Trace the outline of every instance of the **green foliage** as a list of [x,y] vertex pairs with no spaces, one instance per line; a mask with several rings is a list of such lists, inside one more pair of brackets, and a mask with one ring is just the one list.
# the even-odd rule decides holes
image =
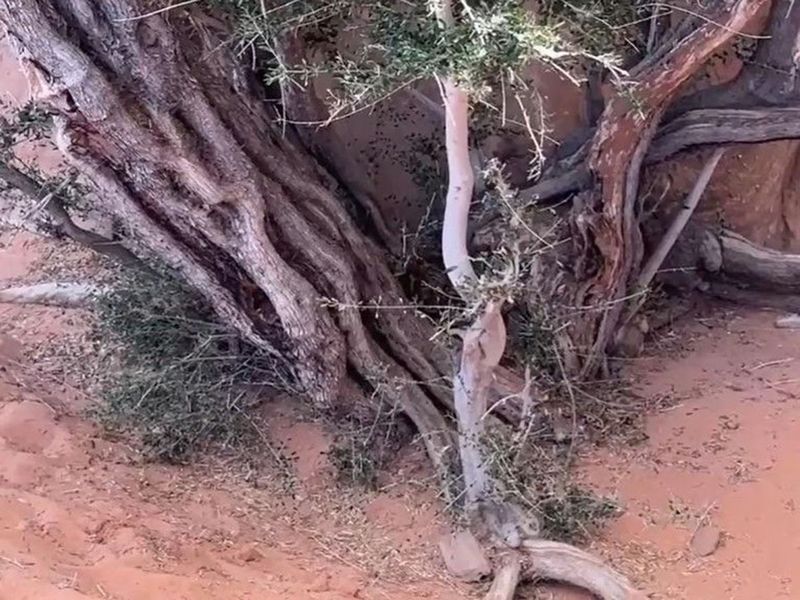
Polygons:
[[546,304],[534,301],[530,301],[512,311],[508,318],[508,327],[511,353],[519,358],[524,363],[533,365],[536,372],[547,376],[551,379],[556,381],[560,380],[562,376],[559,370],[557,357],[555,353],[556,344],[555,333],[558,323],[553,317],[548,314]]
[[334,468],[341,483],[351,485],[363,487],[369,489],[375,489],[380,465],[374,454],[374,449],[370,447],[369,443],[352,431],[346,431],[338,437],[336,443],[331,449],[328,456],[330,463]]
[[379,100],[393,90],[418,80],[450,75],[463,87],[478,95],[485,93],[487,83],[508,70],[516,68],[535,57],[549,62],[558,58],[562,52],[556,49],[560,39],[552,28],[538,24],[518,1],[504,0],[499,2],[481,2],[464,12],[453,27],[443,29],[423,3],[415,3],[412,9],[400,10],[392,5],[375,8],[371,34],[371,43],[366,46],[362,55],[353,60],[339,59],[340,82],[346,93],[342,100],[358,106]]
[[642,28],[640,26],[654,9],[650,4],[634,0],[544,0],[541,4],[539,11],[545,21],[567,32],[588,54],[601,55],[610,51],[628,51],[641,49],[643,42]]
[[156,275],[139,271],[129,271],[119,274],[107,293],[98,298],[96,339],[100,349],[119,364],[106,365],[100,375],[105,403],[96,409],[96,416],[111,429],[131,432],[140,440],[146,457],[171,462],[185,462],[195,453],[211,446],[234,447],[257,442],[258,428],[246,409],[248,400],[275,389],[291,389],[291,383],[282,364],[229,332],[218,324],[211,309],[202,298],[178,283],[167,273]]
[[397,449],[402,435],[402,429],[397,418],[398,409],[392,397],[392,391],[397,384],[387,380],[385,373],[375,373],[371,380],[374,390],[369,405],[378,407],[371,419],[360,418],[350,411],[345,415],[334,419],[338,432],[328,456],[330,463],[334,468],[340,483],[372,489],[377,487],[379,473]]
[[[519,0],[476,0],[453,3],[457,18],[453,27],[443,28],[432,13],[430,2],[402,2],[386,0],[364,4],[346,0],[207,0],[210,4],[227,10],[232,14],[236,29],[236,38],[240,52],[256,48],[265,51],[275,59],[267,67],[266,83],[305,82],[323,73],[331,74],[339,87],[330,97],[333,118],[373,105],[418,80],[450,76],[477,98],[484,97],[499,80],[514,81],[518,70],[531,60],[537,60],[566,73],[582,59],[588,58],[612,67],[616,62],[613,52],[630,43],[629,27],[617,24],[635,22],[635,4],[618,1],[578,0],[574,3],[558,0],[546,1],[535,15]],[[299,64],[287,64],[280,50],[286,36],[299,33],[314,46],[319,58],[312,64],[303,59]],[[344,31],[362,49],[358,51],[339,51],[337,35]]]

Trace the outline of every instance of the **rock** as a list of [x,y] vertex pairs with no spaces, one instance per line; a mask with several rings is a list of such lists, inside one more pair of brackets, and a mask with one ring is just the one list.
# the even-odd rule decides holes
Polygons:
[[439,542],[440,550],[447,569],[453,576],[467,582],[476,582],[491,574],[492,569],[484,550],[472,533],[466,530],[456,532],[445,535]]
[[245,548],[238,554],[238,558],[243,561],[249,563],[258,561],[264,558],[263,554],[256,548],[254,546],[250,546]]
[[711,525],[703,525],[696,530],[690,542],[690,547],[694,555],[700,557],[708,556],[714,553],[717,549],[721,541],[721,535],[722,533],[720,529]]
[[775,325],[777,328],[790,329],[800,329],[800,314],[790,314],[790,315],[776,319]]

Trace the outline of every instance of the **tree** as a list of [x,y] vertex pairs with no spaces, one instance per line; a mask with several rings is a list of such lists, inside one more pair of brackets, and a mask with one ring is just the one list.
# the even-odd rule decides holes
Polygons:
[[[463,470],[467,500],[509,547],[521,547],[533,557],[536,573],[582,585],[604,598],[637,598],[632,586],[594,559],[569,547],[535,540],[517,510],[494,502],[480,444],[490,393],[502,398],[500,420],[518,420],[530,384],[498,368],[505,347],[504,297],[481,294],[466,241],[473,181],[468,138],[469,78],[458,78],[477,64],[485,68],[537,57],[576,58],[575,51],[553,52],[549,28],[532,29],[525,19],[501,23],[519,36],[509,56],[461,57],[458,47],[475,32],[460,26],[470,17],[471,3],[436,2],[436,19],[420,21],[428,53],[423,62],[444,88],[450,185],[444,221],[443,258],[454,288],[472,306],[475,322],[465,332],[454,396],[446,384],[453,372],[447,350],[433,343],[433,327],[416,315],[378,242],[366,230],[385,232],[369,199],[345,188],[309,151],[315,135],[282,126],[262,103],[264,91],[227,45],[228,24],[186,1],[176,8],[149,6],[142,0],[0,0],[0,17],[55,114],[56,141],[71,163],[93,182],[100,197],[136,238],[206,296],[221,318],[259,348],[290,363],[299,382],[315,402],[325,407],[366,387],[389,384],[400,408],[414,422],[443,481]],[[638,191],[641,168],[691,145],[796,137],[800,113],[782,104],[792,94],[767,71],[745,70],[738,88],[736,108],[706,105],[717,91],[675,102],[680,90],[710,56],[770,4],[768,0],[716,0],[701,15],[693,11],[668,29],[612,89],[595,130],[573,155],[557,158],[525,196],[543,201],[575,193],[565,225],[573,241],[566,252],[539,264],[550,284],[539,301],[577,308],[558,338],[559,366],[564,375],[592,378],[606,367],[606,358],[638,310],[636,281],[646,248],[639,222]],[[770,36],[759,49],[767,61],[785,61],[797,39],[800,11],[791,0],[775,0]],[[775,286],[774,265],[779,263],[783,289],[797,290],[798,259],[761,254],[747,264]],[[303,39],[280,32],[273,39],[260,30],[280,71],[301,65]],[[339,72],[363,104],[384,90],[371,75],[343,63]],[[283,79],[283,110],[317,114],[311,98]],[[519,561],[512,557],[501,569],[492,598],[510,598],[519,576]],[[729,269],[731,236],[722,236],[705,262],[736,278],[736,268]],[[411,64],[394,60],[390,66],[376,62],[380,75],[403,76]],[[461,425],[457,436],[446,415],[456,412]],[[740,241],[739,256],[757,252]],[[766,103],[754,114],[753,97]]]

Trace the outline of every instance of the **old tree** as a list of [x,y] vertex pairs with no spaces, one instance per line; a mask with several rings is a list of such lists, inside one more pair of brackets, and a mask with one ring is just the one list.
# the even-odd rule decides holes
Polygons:
[[[641,315],[646,293],[667,256],[679,250],[699,272],[694,287],[729,298],[795,308],[800,287],[800,258],[759,247],[723,229],[693,229],[692,235],[681,235],[726,145],[800,138],[797,67],[800,50],[800,4],[790,0],[714,0],[674,5],[604,1],[593,6],[632,20],[625,25],[640,37],[621,65],[579,45],[577,32],[567,30],[569,2],[541,2],[536,10],[511,1],[383,3],[362,7],[346,2],[79,0],[0,0],[0,20],[55,123],[55,142],[140,249],[163,262],[206,297],[221,321],[277,360],[286,361],[311,401],[327,407],[388,384],[393,401],[415,426],[443,482],[464,505],[481,535],[506,551],[489,597],[510,599],[521,573],[568,581],[610,600],[641,597],[625,579],[573,547],[537,539],[537,520],[501,498],[501,484],[493,479],[482,446],[485,426],[514,427],[531,415],[537,388],[537,364],[504,358],[508,304],[546,306],[559,322],[552,341],[559,377],[588,380],[608,370],[610,359],[645,329]],[[438,297],[461,309],[461,340],[451,346],[411,305],[408,282],[399,278],[391,250],[402,236],[383,220],[379,203],[357,182],[319,123],[368,107],[393,94],[406,94],[440,119],[448,168],[439,257],[450,287],[434,276]],[[470,136],[470,111],[500,89],[505,120],[507,80],[529,61],[539,61],[570,78],[585,73],[600,86],[587,127],[562,146],[539,154],[541,167],[518,195],[509,189],[496,163],[486,164],[488,193],[500,199],[475,219],[476,155]],[[681,210],[666,210],[663,226],[642,227],[646,207],[639,181],[663,160],[699,146],[717,146]],[[752,57],[732,81],[690,94],[683,92],[712,55],[738,39],[755,22],[763,24]],[[361,23],[374,43],[358,62],[340,55],[331,37],[350,20]],[[310,89],[315,77],[327,77],[337,92],[335,114]],[[530,207],[551,206],[556,217],[544,225],[527,221]],[[3,163],[2,179],[32,195],[31,183]],[[441,93],[436,101],[414,89],[422,83]],[[477,257],[478,239],[495,251]],[[525,130],[541,142],[524,110]],[[267,87],[257,80],[266,70],[273,74]],[[511,96],[535,92],[518,85]]]

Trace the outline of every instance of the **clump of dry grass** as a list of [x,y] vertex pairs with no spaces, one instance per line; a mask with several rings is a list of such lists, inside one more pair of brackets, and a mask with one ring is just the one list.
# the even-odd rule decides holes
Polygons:
[[241,339],[219,323],[211,309],[199,295],[181,285],[167,273],[126,270],[111,279],[109,291],[97,299],[95,342],[97,352],[106,357],[106,368],[100,370],[100,387],[104,401],[94,411],[95,416],[110,429],[134,434],[146,457],[171,462],[186,462],[195,453],[213,446],[227,448],[261,444],[263,435],[247,408],[253,401],[276,390],[292,389],[292,380],[285,365]]

